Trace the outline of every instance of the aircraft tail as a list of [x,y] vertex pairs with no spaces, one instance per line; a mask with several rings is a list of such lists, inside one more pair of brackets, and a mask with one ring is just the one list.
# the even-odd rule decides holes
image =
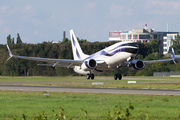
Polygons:
[[89,56],[85,54],[84,54],[81,48],[75,35],[73,31],[73,29],[70,30],[70,35],[72,47],[73,54],[74,60],[82,60],[86,58],[87,57]]

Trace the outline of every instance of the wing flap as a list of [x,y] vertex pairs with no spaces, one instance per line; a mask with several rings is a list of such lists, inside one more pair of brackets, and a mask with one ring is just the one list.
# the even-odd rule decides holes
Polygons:
[[71,65],[72,63],[68,64],[57,64],[54,66],[54,64],[37,64],[40,66],[46,66],[57,67],[63,67],[72,68],[76,65]]

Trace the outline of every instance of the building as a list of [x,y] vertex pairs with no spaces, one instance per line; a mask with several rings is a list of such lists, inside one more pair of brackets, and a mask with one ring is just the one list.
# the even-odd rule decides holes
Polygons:
[[[141,42],[145,44],[149,42],[153,39],[157,39],[159,42],[159,49],[161,53],[165,54],[169,51],[167,50],[169,49],[164,46],[168,46],[168,42],[169,42],[167,37],[166,36],[171,33],[176,34],[176,36],[178,32],[160,32],[154,31],[151,29],[147,28],[147,24],[145,24],[145,28],[141,29],[134,29],[131,31],[115,31],[109,32],[109,40],[112,41],[126,41]],[[167,52],[165,52],[166,50]]]

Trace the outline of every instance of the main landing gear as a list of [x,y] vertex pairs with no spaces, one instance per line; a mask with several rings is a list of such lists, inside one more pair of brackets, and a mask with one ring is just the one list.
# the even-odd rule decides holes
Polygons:
[[114,79],[117,80],[117,79],[121,80],[122,79],[122,75],[118,72],[121,71],[119,69],[121,68],[117,67],[117,74],[114,75]]
[[120,81],[122,79],[122,75],[120,74],[115,74],[114,77],[115,80],[119,79]]
[[90,79],[90,77],[93,81],[94,77],[94,74],[90,73],[89,75],[89,72],[86,76],[87,79]]

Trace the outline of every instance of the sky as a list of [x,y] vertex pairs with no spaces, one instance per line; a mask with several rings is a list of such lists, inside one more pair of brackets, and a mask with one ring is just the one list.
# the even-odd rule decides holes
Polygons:
[[24,44],[25,43],[30,43],[34,44],[51,41],[57,42],[62,41],[63,37],[63,31],[66,31],[66,37],[70,38],[69,32],[70,28],[74,30],[75,35],[81,39],[85,39],[90,42],[101,41],[109,41],[109,32],[114,31],[131,30],[135,28],[143,28],[146,23],[148,28],[152,28],[158,31],[167,31],[167,22],[169,27],[169,31],[174,32],[180,32],[180,0],[1,0],[0,9],[0,44],[6,44],[7,40],[7,37],[10,33],[11,38],[15,38],[16,43],[17,34],[18,32]]

